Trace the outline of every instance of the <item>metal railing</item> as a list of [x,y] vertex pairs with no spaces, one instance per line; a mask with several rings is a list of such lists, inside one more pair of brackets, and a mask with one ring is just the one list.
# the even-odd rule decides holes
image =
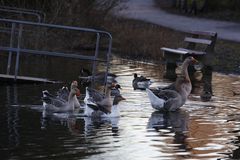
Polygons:
[[35,22],[43,23],[45,22],[46,14],[44,12],[37,10],[28,9],[22,8],[13,7],[5,6],[0,6],[0,12],[5,12],[15,14],[23,15],[27,15],[30,16],[28,15],[35,17],[37,21]]
[[[6,23],[11,25],[10,41],[9,46],[4,46],[0,43],[0,50],[3,51],[7,51],[8,53],[8,57],[7,70],[6,74],[10,74],[10,69],[12,66],[11,61],[12,63],[12,56],[15,52],[16,55],[15,70],[14,74],[15,78],[15,80],[17,80],[19,67],[19,59],[21,54],[24,53],[36,55],[40,55],[51,56],[69,58],[84,60],[92,61],[92,73],[94,77],[96,73],[96,63],[97,61],[106,63],[106,71],[104,84],[106,84],[107,80],[107,75],[109,68],[109,62],[111,53],[112,45],[112,37],[110,33],[105,31],[92,29],[90,28],[85,28],[68,26],[51,24],[42,23],[38,23],[26,21],[22,21],[9,19],[1,19],[0,17],[0,23]],[[74,31],[81,32],[92,33],[96,35],[95,47],[94,56],[90,56],[75,54],[63,53],[65,52],[42,51],[33,49],[25,48],[21,48],[21,43],[23,35],[24,34],[23,29],[26,26],[39,27],[55,29],[69,30]],[[106,58],[105,60],[98,57],[99,55],[99,48],[100,40],[101,36],[107,37],[108,41],[106,53]],[[13,41],[16,37],[17,42]],[[14,44],[17,44],[15,48]]]

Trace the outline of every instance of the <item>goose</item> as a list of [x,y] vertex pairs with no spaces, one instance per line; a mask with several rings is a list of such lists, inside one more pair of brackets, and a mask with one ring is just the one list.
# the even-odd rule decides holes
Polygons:
[[210,91],[203,91],[200,96],[201,100],[204,102],[210,101],[212,97],[212,95]]
[[63,86],[62,88],[58,90],[57,94],[57,98],[63,99],[63,100],[67,101],[68,99],[69,94],[70,92],[68,88],[69,87]]
[[138,76],[135,72],[134,74],[134,78],[132,82],[132,87],[133,85],[134,90],[139,89],[145,90],[147,87],[148,89],[151,84],[152,83],[150,79],[147,79],[147,78],[143,76],[139,76],[138,78]]
[[71,89],[69,93],[68,98],[67,100],[62,97],[56,96],[55,96],[51,94],[46,90],[42,92],[43,94],[43,99],[42,97],[43,102],[43,106],[45,110],[45,111],[54,112],[68,112],[72,111],[76,108],[79,108],[80,106],[80,104],[77,98],[77,96],[80,96],[80,92],[78,88],[78,83],[77,81],[73,81],[71,84]]
[[111,87],[108,87],[107,90],[106,96],[103,95],[103,94],[96,90],[86,87],[86,96],[84,99],[84,103],[86,104],[84,112],[85,115],[91,117],[119,117],[120,115],[120,113],[118,105],[120,101],[125,100],[125,99],[120,93],[113,96],[114,97],[112,100],[111,93]]
[[192,89],[192,85],[189,77],[188,70],[188,65],[197,63],[197,60],[190,56],[185,59],[182,65],[182,71],[181,76],[178,77],[174,83],[167,87],[163,89],[159,88],[155,89],[146,89],[149,98],[152,106],[155,109],[160,110],[171,111],[175,111],[181,107],[183,105],[184,105]]
[[[90,81],[94,79],[97,82],[102,82],[104,81],[106,72],[100,72],[98,73],[94,76],[92,76],[89,70],[83,68],[83,70],[82,68],[80,74],[79,79],[83,80],[82,81],[82,83],[84,83],[88,85],[88,86],[90,85]],[[107,73],[107,82],[108,84],[117,83],[116,78],[118,76],[112,73]]]
[[101,111],[106,114],[111,113],[111,109],[113,101],[112,100],[110,94],[110,89],[111,88],[107,87],[106,95],[105,95],[98,91],[94,89],[87,87],[86,88],[86,95],[84,99],[84,103],[86,104],[85,108],[84,113],[86,116],[92,116],[92,113],[95,111]]

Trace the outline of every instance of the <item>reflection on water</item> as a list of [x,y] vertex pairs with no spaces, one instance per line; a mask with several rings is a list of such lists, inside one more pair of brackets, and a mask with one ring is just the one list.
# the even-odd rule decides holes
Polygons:
[[62,113],[47,115],[43,114],[43,110],[42,103],[40,99],[43,90],[47,89],[52,93],[56,92],[61,86],[59,84],[53,85],[48,84],[36,85],[22,85],[0,86],[0,154],[7,159],[120,159],[121,160],[132,159],[215,159],[219,158],[224,159],[240,159],[240,116],[239,109],[240,95],[233,96],[233,91],[239,93],[240,83],[240,78],[236,76],[229,76],[213,73],[213,88],[214,96],[210,102],[201,102],[199,94],[201,91],[201,86],[197,86],[187,102],[179,111],[170,113],[158,112],[154,110],[151,106],[145,91],[137,90],[133,90],[132,85],[133,74],[136,73],[151,78],[154,82],[151,87],[168,85],[170,82],[162,78],[163,67],[149,64],[137,64],[130,62],[115,60],[112,63],[111,71],[119,76],[117,79],[122,87],[121,93],[128,99],[120,103],[121,117],[117,118],[103,118],[95,119],[83,116],[83,111],[81,110],[75,113],[67,114]]
[[169,133],[173,133],[174,134],[173,138],[174,138],[173,142],[177,148],[178,151],[186,151],[187,149],[187,143],[186,145],[185,140],[187,137],[188,126],[189,118],[189,113],[183,110],[178,110],[180,111],[172,112],[162,112],[156,111],[152,113],[150,118],[149,119],[148,128],[152,128],[157,132],[161,133],[161,136],[169,135]]

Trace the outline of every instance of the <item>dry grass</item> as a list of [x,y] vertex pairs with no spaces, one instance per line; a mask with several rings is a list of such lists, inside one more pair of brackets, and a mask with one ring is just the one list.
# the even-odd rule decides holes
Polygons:
[[130,58],[140,60],[153,60],[156,62],[162,59],[162,53],[160,49],[161,47],[166,46],[171,47],[175,47],[179,46],[182,41],[184,34],[179,32],[173,31],[174,30],[164,28],[157,25],[152,24],[134,20],[125,19],[121,19],[111,18],[106,21],[105,27],[112,33],[113,37],[113,48],[115,49],[115,53],[122,56],[126,58]]
[[[113,43],[114,53],[124,58],[129,58],[134,60],[149,61],[157,63],[162,61],[162,53],[160,49],[162,47],[166,47],[175,48],[183,46],[183,40],[186,35],[186,33],[176,31],[156,25],[148,23],[141,21],[126,19],[109,18],[111,19],[106,20],[105,27],[108,31],[112,33],[113,37]],[[221,40],[217,40],[215,48],[215,56],[213,60],[214,70],[217,71],[227,73],[240,73],[240,47],[239,43],[229,41]]]

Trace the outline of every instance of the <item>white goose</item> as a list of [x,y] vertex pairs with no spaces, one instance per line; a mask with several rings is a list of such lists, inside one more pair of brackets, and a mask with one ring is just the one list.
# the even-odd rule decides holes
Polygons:
[[71,88],[70,92],[68,96],[68,100],[66,100],[57,96],[57,97],[50,94],[49,93],[47,90],[43,91],[43,99],[42,97],[44,109],[45,111],[54,112],[68,112],[72,111],[76,108],[79,108],[80,106],[80,104],[77,98],[77,96],[80,96],[80,92],[78,88],[78,83],[77,81],[73,81],[71,84]]
[[197,60],[192,57],[187,57],[184,61],[182,65],[182,75],[178,77],[176,81],[172,84],[164,89],[159,89],[161,88],[155,89],[146,89],[147,92],[151,103],[152,107],[158,110],[175,111],[181,107],[186,101],[192,89],[192,85],[190,80],[188,72],[188,68],[189,64],[193,64],[197,62]]

